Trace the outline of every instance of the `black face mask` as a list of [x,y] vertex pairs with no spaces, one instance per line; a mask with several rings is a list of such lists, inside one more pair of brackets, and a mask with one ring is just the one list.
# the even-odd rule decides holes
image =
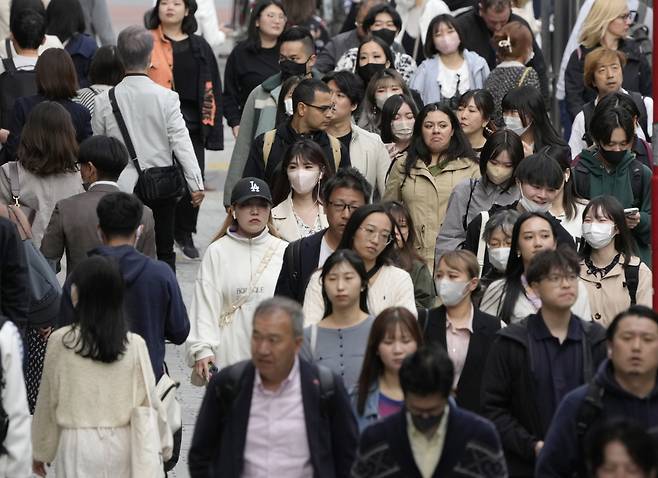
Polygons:
[[613,166],[616,166],[621,163],[625,156],[626,156],[627,152],[626,150],[616,151],[610,151],[600,148],[599,152],[601,156],[605,161],[607,163]]
[[421,433],[425,433],[433,428],[439,424],[442,418],[443,414],[435,415],[431,415],[427,416],[417,415],[412,413],[411,416],[414,427]]
[[368,63],[367,65],[357,67],[357,73],[361,78],[364,82],[364,85],[366,88],[372,78],[376,73],[385,69],[386,68],[385,64]]
[[306,63],[297,63],[291,60],[286,59],[286,60],[279,61],[279,66],[281,71],[282,81],[284,81],[289,78],[293,76],[302,76],[306,75]]
[[385,28],[378,30],[371,30],[371,35],[377,37],[381,39],[389,46],[393,44],[397,31]]

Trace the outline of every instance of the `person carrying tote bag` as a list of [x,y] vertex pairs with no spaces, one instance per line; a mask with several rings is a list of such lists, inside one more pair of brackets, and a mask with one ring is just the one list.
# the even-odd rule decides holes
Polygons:
[[164,476],[164,463],[171,456],[172,442],[171,433],[167,426],[166,414],[155,391],[155,379],[145,342],[139,335],[129,333],[123,310],[124,286],[118,265],[110,258],[95,255],[80,262],[71,276],[71,296],[74,309],[74,323],[51,332],[44,363],[44,372],[32,425],[33,471],[39,476],[46,476],[46,463],[52,464],[57,478],[114,476],[119,477],[148,478]]

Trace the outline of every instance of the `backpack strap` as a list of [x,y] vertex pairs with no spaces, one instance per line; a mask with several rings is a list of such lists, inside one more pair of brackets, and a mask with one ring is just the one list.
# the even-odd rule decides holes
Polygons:
[[332,404],[335,393],[335,381],[333,373],[328,367],[319,364],[315,364],[319,381],[321,412],[322,416],[332,416],[333,408]]
[[484,264],[484,258],[487,247],[487,245],[484,239],[484,232],[485,228],[490,216],[488,211],[482,211],[481,214],[481,224],[479,234],[477,254],[477,259],[479,267],[479,273],[481,277]]
[[588,386],[587,392],[583,402],[580,407],[576,419],[576,429],[578,441],[578,448],[582,453],[584,450],[584,437],[591,426],[602,414],[604,409],[602,400],[604,395],[604,388],[594,381],[591,381]]
[[332,151],[333,158],[335,166],[335,170],[338,171],[342,157],[341,152],[341,145],[340,140],[335,137],[331,135],[328,135]]
[[581,198],[588,199],[590,198],[590,178],[589,173],[585,167],[581,165],[580,160],[573,171],[573,175],[577,193]]
[[469,180],[470,184],[470,191],[465,213],[462,220],[462,224],[464,231],[466,231],[468,227],[468,223],[467,221],[468,215],[474,192],[474,190],[476,187],[478,183],[478,179],[474,179],[472,178]]
[[14,61],[13,57],[11,41],[8,37],[5,40],[6,58],[2,60],[5,71],[8,71],[10,75],[14,75],[17,71]]
[[639,282],[639,274],[640,264],[636,265],[628,265],[624,266],[624,270],[626,286],[631,300],[631,305],[635,305],[637,302],[637,293]]
[[594,102],[589,102],[584,105],[582,110],[584,118],[584,128],[585,132],[582,138],[586,143],[588,147],[593,144],[593,140],[590,134],[590,129],[591,119],[593,114],[594,108]]
[[9,161],[10,184],[10,188],[13,201],[15,206],[19,207],[20,193],[20,180],[17,161]]
[[631,184],[631,188],[633,196],[633,207],[641,207],[641,202],[642,194],[644,190],[644,176],[643,172],[644,166],[642,162],[636,159],[631,163],[630,171],[631,169],[631,179],[630,177]]
[[276,129],[264,132],[263,152],[262,150],[263,156],[264,167],[266,167],[271,151],[274,141],[276,133]]
[[428,309],[422,307],[417,309],[418,316],[417,318],[419,326],[421,330],[422,335],[425,339],[429,320],[429,313]]
[[312,324],[310,327],[310,346],[311,356],[314,361],[315,359],[315,353],[317,345],[317,342],[318,328],[317,324]]

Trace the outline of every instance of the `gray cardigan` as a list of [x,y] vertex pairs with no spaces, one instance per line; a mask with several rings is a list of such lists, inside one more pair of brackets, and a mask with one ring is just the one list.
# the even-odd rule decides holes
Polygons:
[[[424,104],[428,104],[441,101],[441,95],[438,85],[439,63],[438,58],[434,57],[424,60],[418,67],[415,73],[409,82],[409,88],[419,92]],[[490,71],[486,60],[476,53],[465,49],[463,53],[464,58],[468,65],[470,80],[470,89],[480,89],[484,87],[485,80],[489,75]]]
[[449,199],[445,218],[440,228],[435,247],[435,264],[437,264],[441,256],[447,252],[455,250],[466,240],[466,228],[464,228],[464,217],[466,226],[479,214],[484,211],[489,211],[494,204],[504,206],[512,203],[521,197],[518,188],[515,184],[506,191],[488,181],[480,179],[468,179],[456,185]]

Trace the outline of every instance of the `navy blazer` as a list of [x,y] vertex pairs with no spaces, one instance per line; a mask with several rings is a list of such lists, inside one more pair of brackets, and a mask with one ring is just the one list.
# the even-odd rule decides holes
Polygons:
[[[237,389],[227,414],[220,404],[218,392],[230,375],[230,369],[241,364],[225,368],[213,376],[207,388],[197,419],[189,455],[189,469],[191,478],[239,478],[243,471],[245,446],[256,370],[250,361],[236,385]],[[302,397],[311,462],[315,478],[331,478],[348,477],[355,455],[358,433],[355,419],[352,413],[349,399],[341,380],[334,373],[334,391],[327,403],[322,403],[317,368],[300,358],[299,360]]]
[[303,305],[306,288],[313,272],[318,269],[318,264],[320,253],[322,239],[327,229],[290,243],[285,250],[282,267],[277,282],[275,290],[275,295],[287,296]]
[[[507,478],[507,470],[499,437],[492,423],[474,413],[461,409],[453,404],[449,404],[450,409],[445,440],[441,456],[432,476],[436,478],[456,477]],[[422,478],[415,461],[408,437],[406,411],[403,407],[401,411],[366,428],[361,435],[358,456],[352,471],[352,478],[376,478],[380,477],[395,478]]]
[[[500,327],[500,320],[475,308],[473,320],[473,332],[470,338],[468,349],[463,369],[456,387],[456,400],[459,406],[476,413],[480,413],[481,409],[480,401],[482,377],[485,363],[490,347],[493,342]],[[445,349],[447,348],[446,331],[446,310],[445,305],[428,311],[427,324],[424,333],[424,339],[426,343],[434,342],[438,343]]]

